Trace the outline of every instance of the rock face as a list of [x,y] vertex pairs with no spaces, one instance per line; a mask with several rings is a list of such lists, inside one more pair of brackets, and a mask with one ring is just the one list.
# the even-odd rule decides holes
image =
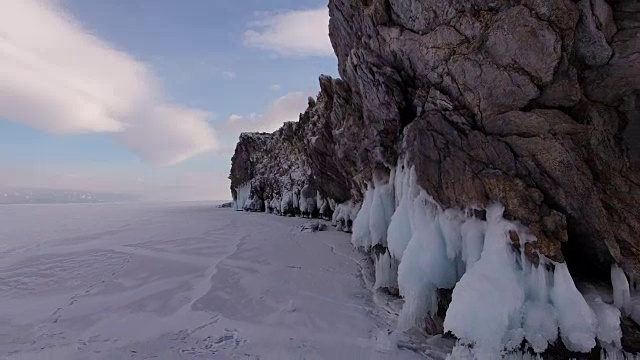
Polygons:
[[640,37],[638,3],[634,1],[616,2],[612,8],[603,0],[574,2],[558,0],[534,1],[432,1],[389,0],[369,2],[356,7],[349,1],[330,2],[332,40],[339,60],[341,76],[349,83],[363,110],[363,124],[372,142],[373,162],[394,165],[397,154],[403,154],[416,169],[420,185],[445,207],[459,207],[499,200],[505,204],[507,216],[519,220],[531,229],[538,239],[532,251],[561,262],[567,255],[576,267],[584,263],[608,273],[610,263],[617,262],[635,276],[639,271],[640,190],[638,172],[631,167],[627,147],[622,140],[625,128],[630,121],[637,122],[637,99],[640,88]]
[[530,260],[544,258],[567,263],[573,275],[590,279],[607,278],[612,264],[619,264],[632,279],[640,276],[640,39],[640,3],[636,0],[433,0],[330,0],[330,37],[339,62],[340,79],[320,78],[321,92],[296,124],[287,124],[272,135],[242,135],[234,156],[231,174],[232,192],[245,184],[250,184],[252,196],[264,201],[277,198],[287,191],[316,193],[316,209],[322,200],[335,210],[335,203],[360,203],[367,183],[375,177],[388,178],[392,169],[403,163],[415,169],[418,184],[445,208],[483,207],[496,200],[505,206],[505,218],[519,221],[535,235],[536,241],[527,244],[525,251]]
[[[262,133],[242,133],[233,158],[230,177],[232,181],[232,195],[237,204],[238,197],[244,197],[242,206],[244,210],[257,211],[267,211],[282,215],[300,215],[300,205],[297,199],[294,206],[294,198],[299,199],[301,192],[310,193],[313,199],[316,195],[314,182],[311,176],[309,162],[303,147],[302,138],[305,121],[286,123],[278,130],[272,134]],[[315,203],[310,210],[315,211]]]

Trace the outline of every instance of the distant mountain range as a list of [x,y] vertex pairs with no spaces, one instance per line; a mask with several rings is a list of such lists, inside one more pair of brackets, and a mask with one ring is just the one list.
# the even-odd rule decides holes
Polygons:
[[106,193],[82,191],[49,189],[29,188],[10,188],[8,189],[0,189],[0,204],[39,204],[62,203],[94,203],[130,201],[135,200],[134,196],[115,193]]

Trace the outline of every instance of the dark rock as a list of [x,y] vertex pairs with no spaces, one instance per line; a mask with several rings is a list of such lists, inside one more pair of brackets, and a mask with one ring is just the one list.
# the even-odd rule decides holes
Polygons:
[[606,64],[612,56],[613,52],[608,42],[611,40],[616,31],[615,25],[609,5],[603,0],[581,0],[577,4],[581,14],[579,23],[576,29],[576,54],[579,60],[585,64],[591,66],[601,66]]
[[622,317],[621,320],[622,338],[621,340],[623,348],[630,353],[636,354],[640,352],[640,326],[634,321],[627,317]]

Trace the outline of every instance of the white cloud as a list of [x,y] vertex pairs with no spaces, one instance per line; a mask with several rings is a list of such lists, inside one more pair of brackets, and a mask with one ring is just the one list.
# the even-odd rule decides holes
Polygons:
[[178,163],[204,151],[213,150],[217,145],[214,131],[207,122],[208,114],[202,111],[172,106],[158,106],[149,110],[148,116],[142,116],[134,123],[130,124],[127,130],[118,135],[118,140],[136,152],[144,159],[156,164],[173,164]]
[[68,14],[61,9],[56,1],[44,0],[0,0],[0,112],[0,116],[49,132],[62,134],[100,132],[112,132],[117,140],[134,150],[144,159],[161,164],[173,164],[199,153],[215,149],[215,131],[207,124],[208,113],[165,103],[157,80],[146,66],[87,32]]
[[270,89],[274,91],[277,91],[281,89],[281,85],[279,84],[275,84],[270,86]]
[[235,114],[231,115],[221,127],[220,131],[233,133],[246,132],[271,132],[277,129],[286,121],[298,121],[300,113],[304,112],[308,104],[308,96],[301,92],[291,92],[275,100],[268,108],[264,114],[251,114],[243,116]]
[[254,28],[244,32],[244,42],[246,46],[261,48],[275,51],[278,55],[291,56],[333,56],[334,52],[330,42],[328,32],[329,15],[327,7],[313,10],[291,11],[267,15],[250,25]]
[[232,79],[236,78],[236,73],[231,71],[225,71],[224,70],[223,75],[226,77],[230,79]]

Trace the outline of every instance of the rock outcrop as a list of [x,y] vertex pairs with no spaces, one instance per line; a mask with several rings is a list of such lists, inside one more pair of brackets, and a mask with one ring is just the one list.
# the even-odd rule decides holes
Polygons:
[[[307,210],[300,211],[301,206],[298,200],[301,196],[306,194],[315,201],[316,193],[315,186],[308,159],[304,150],[304,145],[302,141],[304,122],[287,122],[278,130],[272,134],[262,133],[242,133],[232,160],[231,178],[232,182],[232,196],[237,205],[242,198],[242,203],[239,207],[249,211],[264,211],[273,212],[279,215],[300,215]],[[310,208],[310,212],[315,212],[315,202]]]
[[[397,167],[413,167],[418,185],[444,208],[483,208],[496,201],[505,205],[504,218],[522,223],[536,238],[522,247],[533,263],[545,258],[558,263],[566,262],[573,276],[593,280],[608,279],[612,264],[618,264],[631,279],[639,279],[640,267],[640,2],[633,0],[435,0],[330,0],[330,36],[338,60],[341,79],[320,78],[321,91],[297,123],[288,123],[273,134],[242,134],[235,152],[230,179],[235,200],[241,187],[250,188],[250,195],[238,206],[257,211],[284,203],[277,212],[305,213],[330,215],[341,203],[360,204],[368,184],[388,181]],[[512,235],[513,244],[522,244],[517,234]]]

